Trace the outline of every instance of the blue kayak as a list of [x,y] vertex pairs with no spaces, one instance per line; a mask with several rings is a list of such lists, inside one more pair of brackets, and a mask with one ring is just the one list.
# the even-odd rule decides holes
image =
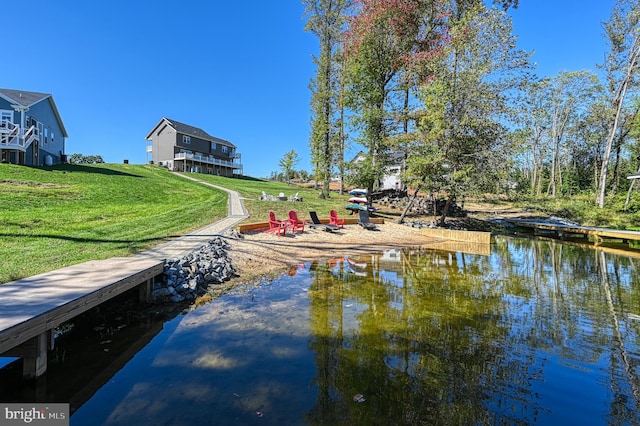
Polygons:
[[368,192],[366,189],[362,189],[356,188],[350,191],[349,192],[350,195],[359,196],[366,196]]

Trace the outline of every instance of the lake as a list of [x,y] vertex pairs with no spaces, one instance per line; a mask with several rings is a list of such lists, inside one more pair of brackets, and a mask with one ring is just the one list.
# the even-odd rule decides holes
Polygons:
[[343,256],[327,261],[303,263],[275,280],[243,286],[207,304],[167,316],[136,317],[132,308],[122,309],[116,322],[108,318],[59,344],[46,377],[33,385],[13,380],[11,371],[0,374],[0,399],[72,402],[71,425],[259,425],[306,424],[317,425],[516,424],[563,425],[640,424],[640,286],[637,269],[640,259],[551,241],[497,237],[491,247],[461,245],[457,247],[390,250],[366,256]]

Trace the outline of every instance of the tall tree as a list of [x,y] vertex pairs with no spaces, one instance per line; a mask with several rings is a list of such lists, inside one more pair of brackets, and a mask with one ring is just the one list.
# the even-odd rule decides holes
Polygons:
[[356,182],[368,189],[371,194],[387,170],[390,151],[390,137],[402,124],[395,113],[403,108],[393,104],[398,100],[391,95],[405,91],[409,75],[419,75],[423,63],[429,60],[432,54],[440,48],[446,35],[440,31],[439,22],[442,18],[437,7],[441,2],[436,0],[359,0],[358,14],[351,20],[346,42],[346,55],[348,62],[348,92],[347,103],[354,114],[353,124],[360,136],[359,141],[366,149],[365,160],[357,163],[352,175]]
[[625,101],[629,93],[637,89],[638,85],[637,76],[640,57],[640,3],[636,0],[617,0],[612,12],[611,18],[604,24],[609,50],[604,67],[607,73],[608,89],[611,94],[610,103],[611,107],[609,129],[602,161],[596,197],[597,206],[603,209],[606,194],[610,157],[617,139],[620,144],[620,129],[626,108]]
[[584,144],[583,148],[590,163],[585,165],[584,170],[591,174],[589,184],[580,187],[581,190],[595,192],[599,181],[599,174],[601,170],[602,160],[606,138],[608,131],[608,108],[606,100],[604,96],[604,87],[599,87],[597,91],[601,92],[588,107],[584,119],[579,123],[577,131],[579,140]]
[[[359,141],[366,149],[365,161],[357,162],[351,176],[358,185],[367,187],[370,193],[376,187],[386,171],[392,149],[407,149],[406,143],[409,138],[410,99],[415,98],[415,88],[430,78],[432,71],[430,64],[450,41],[449,26],[449,13],[451,9],[464,10],[483,4],[483,0],[356,0],[356,14],[350,22],[346,40],[346,55],[348,62],[348,106],[352,110],[353,124],[359,136]],[[504,7],[517,6],[517,0],[495,1]],[[402,145],[392,144],[394,140]],[[397,133],[405,136],[397,138]]]
[[305,13],[308,18],[305,29],[313,33],[319,38],[320,46],[319,56],[313,59],[317,67],[315,79],[311,82],[310,87],[312,92],[311,105],[311,133],[310,140],[312,160],[315,166],[316,180],[322,181],[321,197],[328,198],[330,194],[329,187],[334,168],[343,148],[343,135],[341,131],[339,93],[341,68],[336,58],[342,39],[343,28],[347,20],[346,15],[350,7],[351,0],[302,0],[305,7]]
[[524,105],[520,110],[521,116],[519,121],[524,125],[524,131],[528,136],[527,145],[532,163],[532,172],[531,191],[532,195],[541,195],[543,179],[547,176],[547,194],[555,197],[561,193],[565,183],[564,178],[569,176],[574,186],[578,174],[582,174],[576,167],[577,161],[584,161],[588,152],[585,138],[595,134],[593,105],[602,91],[595,74],[582,70],[581,72],[562,72],[557,76],[533,82],[527,90]]
[[580,72],[562,72],[556,77],[541,81],[550,119],[549,126],[551,161],[551,166],[549,187],[547,192],[554,197],[558,195],[562,181],[562,171],[568,156],[566,155],[568,151],[565,142],[566,135],[569,129],[576,124],[581,117],[586,112],[596,90],[598,81],[595,75],[589,72],[582,71]]
[[453,200],[471,190],[473,186],[486,181],[486,175],[503,167],[509,152],[507,141],[507,129],[503,124],[510,119],[510,97],[527,81],[528,54],[516,49],[510,18],[506,13],[493,8],[487,9],[480,3],[474,6],[454,7],[446,13],[449,18],[450,40],[438,60],[433,60],[431,77],[421,87],[420,95],[425,107],[419,118],[419,130],[412,142],[407,174],[414,177],[416,185],[425,185],[430,192],[440,192],[447,195],[447,205],[440,220],[441,224],[445,222],[448,207]]
[[540,195],[544,173],[544,165],[548,148],[547,144],[548,140],[547,134],[549,127],[549,114],[542,93],[542,85],[538,82],[532,82],[527,87],[522,101],[518,110],[517,118],[522,129],[512,136],[518,138],[524,151],[523,156],[526,163],[523,168],[529,170],[530,178],[530,195]]

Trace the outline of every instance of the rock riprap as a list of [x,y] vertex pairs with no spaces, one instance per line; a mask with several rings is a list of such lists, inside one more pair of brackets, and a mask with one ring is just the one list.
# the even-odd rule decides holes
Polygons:
[[152,294],[152,302],[178,302],[195,300],[199,296],[205,294],[210,287],[227,281],[235,275],[236,271],[228,254],[230,246],[224,238],[217,237],[179,259],[166,259],[162,279],[156,281]]

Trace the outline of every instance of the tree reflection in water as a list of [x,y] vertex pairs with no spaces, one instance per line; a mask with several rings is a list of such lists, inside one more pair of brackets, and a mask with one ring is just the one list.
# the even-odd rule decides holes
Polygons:
[[[371,255],[349,256],[300,265],[276,279],[242,287],[152,328],[152,332],[134,342],[114,334],[107,353],[100,337],[92,347],[85,338],[75,347],[67,344],[65,361],[51,365],[43,398],[22,385],[32,397],[52,402],[72,401],[73,425],[190,424],[309,424],[313,425],[562,424],[637,424],[640,413],[639,395],[640,333],[640,291],[636,258],[549,241],[497,237],[491,247],[442,244],[429,248],[394,250]],[[7,385],[0,369],[0,392],[20,402],[18,387]],[[112,370],[93,362],[107,357],[120,360]],[[138,330],[133,323],[123,330]]]
[[[319,400],[306,419],[313,424],[350,421],[360,424],[504,424],[552,423],[583,424],[608,422],[627,425],[640,415],[638,372],[639,290],[634,257],[607,256],[603,251],[586,250],[554,242],[497,238],[490,255],[427,249],[407,249],[312,264],[311,311],[311,347],[316,357]],[[351,396],[362,392],[368,404],[354,404]]]

